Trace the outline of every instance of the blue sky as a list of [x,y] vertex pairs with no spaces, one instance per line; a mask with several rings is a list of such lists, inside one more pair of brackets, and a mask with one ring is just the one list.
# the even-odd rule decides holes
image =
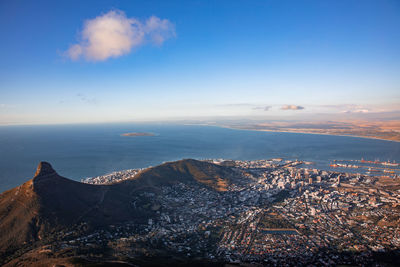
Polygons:
[[[228,116],[232,117],[291,118],[323,113],[374,113],[397,112],[400,108],[400,1],[369,1],[139,1],[2,1],[0,6],[0,124],[41,123],[58,123],[184,119]],[[96,42],[89,47],[84,37],[95,38],[101,30],[96,26],[107,17],[128,22],[127,33],[144,34],[139,41],[130,35],[128,43],[117,49],[106,47],[100,53]],[[115,45],[114,35],[106,35],[106,45]],[[72,55],[71,49],[76,44],[80,53]],[[150,17],[156,22],[150,30]]]

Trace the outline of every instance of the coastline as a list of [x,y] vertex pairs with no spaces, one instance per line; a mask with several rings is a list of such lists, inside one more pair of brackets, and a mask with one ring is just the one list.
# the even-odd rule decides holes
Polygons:
[[264,132],[288,133],[308,134],[319,135],[338,136],[347,137],[360,138],[377,140],[395,142],[400,144],[400,140],[395,140],[387,139],[376,137],[363,136],[353,135],[333,134],[327,133],[317,133],[301,131],[292,131],[278,130],[258,129],[260,130],[255,129],[239,128],[230,126],[222,125],[199,124],[198,124],[191,124],[193,125],[212,126],[224,128],[228,129],[239,130],[253,131]]

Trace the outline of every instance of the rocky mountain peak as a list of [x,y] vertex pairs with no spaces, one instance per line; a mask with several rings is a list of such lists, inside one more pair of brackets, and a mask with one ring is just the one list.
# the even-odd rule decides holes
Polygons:
[[56,172],[52,167],[50,163],[46,162],[40,162],[38,165],[35,175],[35,177],[45,176],[49,175],[53,175],[57,173]]

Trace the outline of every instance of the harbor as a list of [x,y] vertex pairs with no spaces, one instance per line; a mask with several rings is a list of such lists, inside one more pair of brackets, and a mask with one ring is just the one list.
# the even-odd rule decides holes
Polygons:
[[346,169],[346,171],[355,172],[362,174],[373,176],[378,176],[386,178],[395,178],[399,177],[400,173],[400,164],[393,161],[385,161],[373,160],[375,161],[368,160],[364,160],[363,158],[359,160],[333,160],[329,166],[335,169]]

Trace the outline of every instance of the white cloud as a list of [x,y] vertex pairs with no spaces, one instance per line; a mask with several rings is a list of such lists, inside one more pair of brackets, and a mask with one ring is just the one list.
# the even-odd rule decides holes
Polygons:
[[303,110],[304,108],[305,107],[294,105],[285,105],[280,108],[283,110]]
[[135,18],[128,18],[123,11],[113,10],[107,13],[92,19],[85,21],[82,32],[80,34],[80,39],[78,43],[71,45],[65,54],[72,60],[77,60],[81,58],[90,61],[103,61],[110,58],[117,57],[130,53],[132,48],[136,48],[148,42],[158,45],[162,45],[166,40],[175,36],[175,27],[168,19],[161,19],[155,16],[152,16],[143,22]]

